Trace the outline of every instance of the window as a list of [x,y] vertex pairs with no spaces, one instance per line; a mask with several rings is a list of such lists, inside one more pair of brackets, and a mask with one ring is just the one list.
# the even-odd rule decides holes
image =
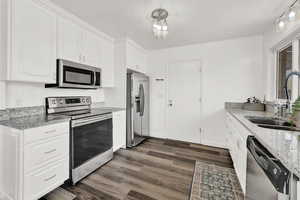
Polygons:
[[[286,99],[285,88],[284,90],[285,86],[286,76],[292,71],[293,67],[293,49],[292,44],[277,52],[277,98],[280,99]],[[287,86],[289,95],[291,98],[292,88],[292,79],[289,79]]]

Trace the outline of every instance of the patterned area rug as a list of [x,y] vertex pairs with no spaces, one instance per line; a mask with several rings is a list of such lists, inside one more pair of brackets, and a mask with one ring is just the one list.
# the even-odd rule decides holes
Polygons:
[[205,162],[196,161],[194,174],[192,187],[191,191],[190,200],[244,200],[244,196],[234,169],[222,167],[211,164],[203,163]]

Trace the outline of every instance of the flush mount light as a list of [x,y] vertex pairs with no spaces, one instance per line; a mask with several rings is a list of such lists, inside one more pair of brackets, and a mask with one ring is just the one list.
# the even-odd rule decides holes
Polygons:
[[152,29],[154,37],[158,39],[165,39],[168,34],[168,22],[167,24],[168,11],[164,9],[160,8],[153,10],[151,15],[153,22]]

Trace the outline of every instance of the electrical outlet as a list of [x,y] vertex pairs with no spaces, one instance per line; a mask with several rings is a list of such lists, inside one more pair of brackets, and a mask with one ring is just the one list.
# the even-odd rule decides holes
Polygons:
[[20,99],[16,99],[16,106],[21,107],[23,103],[24,102]]

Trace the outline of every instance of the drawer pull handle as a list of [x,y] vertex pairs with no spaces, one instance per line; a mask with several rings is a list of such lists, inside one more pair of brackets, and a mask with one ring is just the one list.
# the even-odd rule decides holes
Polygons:
[[44,154],[48,154],[52,153],[56,151],[56,149],[52,149],[52,150],[44,152]]
[[55,178],[56,176],[56,174],[52,176],[43,180],[46,182],[47,182]]
[[45,132],[45,134],[50,134],[56,132],[55,128],[54,130],[50,130]]

